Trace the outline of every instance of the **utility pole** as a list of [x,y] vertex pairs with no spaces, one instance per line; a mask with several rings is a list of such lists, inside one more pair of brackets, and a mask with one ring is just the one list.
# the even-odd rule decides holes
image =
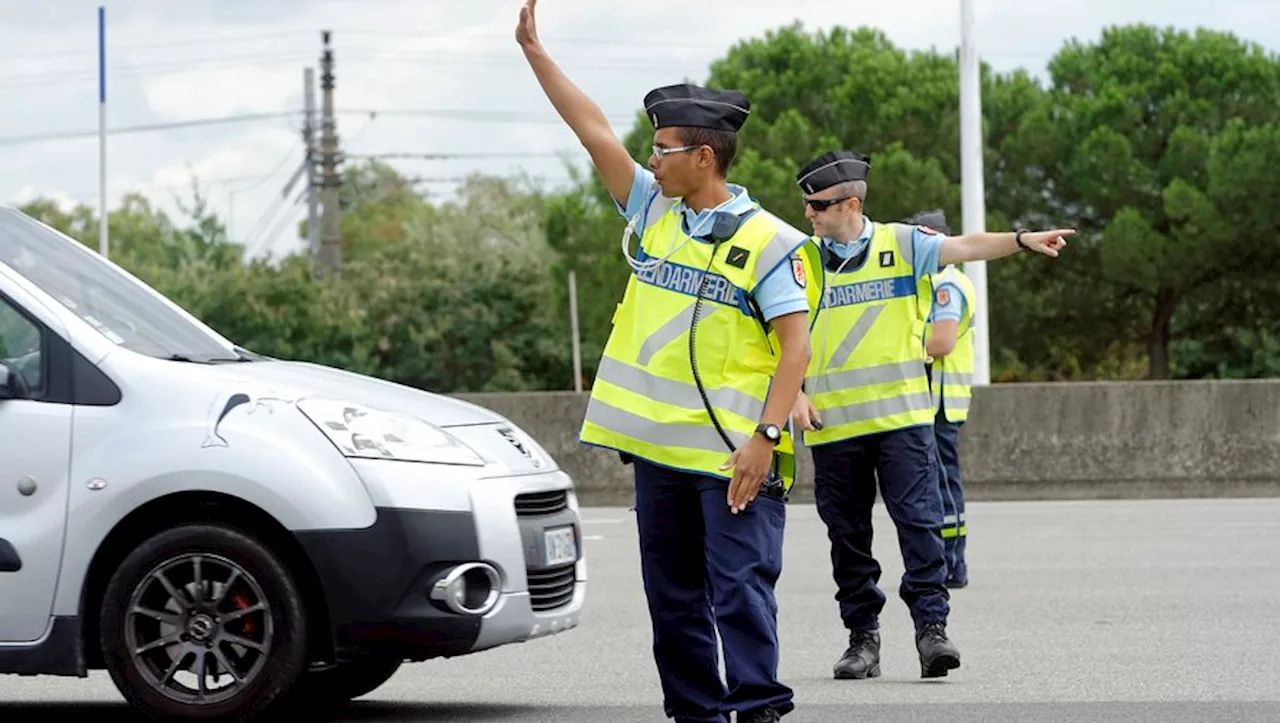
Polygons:
[[[960,143],[963,233],[985,233],[984,139],[982,131],[981,93],[979,59],[974,37],[974,14],[972,0],[960,0],[961,12],[960,87]],[[963,270],[975,287],[976,303],[973,324],[975,352],[973,385],[982,386],[990,383],[989,319],[989,301],[985,262],[965,262]]]
[[106,117],[106,61],[105,6],[98,6],[98,18],[99,122],[99,163],[100,207],[99,232],[99,252],[104,258],[109,256],[109,213],[107,197]]
[[321,143],[323,176],[322,181],[322,194],[323,212],[319,254],[320,266],[324,274],[336,277],[340,274],[341,259],[338,196],[340,181],[337,171],[338,149],[333,93],[335,77],[333,71],[333,55],[330,45],[331,31],[322,31],[323,48],[321,67],[321,84],[323,95],[322,139]]
[[316,167],[316,115],[315,76],[313,68],[307,66],[304,70],[304,91],[305,115],[303,132],[304,148],[304,170],[307,186],[306,190],[308,205],[308,246],[313,280],[319,278],[319,260],[321,231],[320,227]]
[[583,389],[581,358],[577,292],[575,271],[570,270],[568,276],[570,308],[572,343],[572,353],[574,380],[574,389],[576,393],[581,393]]

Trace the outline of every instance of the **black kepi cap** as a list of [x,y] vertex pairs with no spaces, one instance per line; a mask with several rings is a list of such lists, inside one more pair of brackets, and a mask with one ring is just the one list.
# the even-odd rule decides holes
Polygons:
[[950,233],[949,227],[945,216],[945,212],[941,209],[933,209],[919,212],[903,220],[904,224],[920,226],[926,229],[946,234]]
[[704,88],[693,84],[680,84],[653,89],[644,98],[645,110],[655,129],[666,127],[697,127],[736,132],[746,121],[750,113],[750,102],[744,94],[734,91]]
[[797,184],[807,193],[814,193],[843,182],[865,180],[870,168],[871,156],[851,151],[834,151],[822,155],[805,165],[796,175]]

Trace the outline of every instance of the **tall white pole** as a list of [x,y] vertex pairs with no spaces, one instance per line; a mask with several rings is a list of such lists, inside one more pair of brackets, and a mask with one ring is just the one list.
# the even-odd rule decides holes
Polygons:
[[319,263],[321,243],[321,229],[318,188],[316,172],[316,106],[314,68],[306,67],[304,71],[304,103],[305,117],[303,134],[304,138],[304,160],[307,188],[308,218],[308,244],[313,279],[319,279]]
[[578,309],[575,271],[570,270],[568,276],[572,342],[572,349],[574,380],[574,388],[576,393],[581,393],[583,388],[579,331]]
[[[960,90],[960,141],[963,233],[985,233],[984,142],[982,128],[981,93],[979,56],[974,40],[974,16],[972,0],[960,0],[961,10]],[[987,283],[985,261],[965,263],[963,269],[974,285],[976,293],[976,309],[973,317],[975,354],[974,385],[986,385],[990,383],[990,360]]]
[[99,249],[100,254],[105,257],[109,256],[106,153],[106,80],[105,57],[105,6],[98,6],[98,46],[99,82],[99,162],[100,208]]

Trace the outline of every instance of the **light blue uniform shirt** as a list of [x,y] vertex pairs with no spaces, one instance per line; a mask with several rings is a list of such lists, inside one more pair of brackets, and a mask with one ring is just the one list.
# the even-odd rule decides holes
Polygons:
[[[790,272],[777,273],[780,268],[790,269],[789,261],[785,259],[776,268],[766,271],[766,275],[757,286],[753,296],[766,321],[791,313],[808,311],[808,302],[805,291]],[[745,188],[735,184],[728,184],[733,198],[717,208],[696,212],[680,203],[683,211],[683,231],[697,242],[711,243],[699,237],[710,232],[714,219],[714,212],[719,211],[740,214],[751,208],[753,203]],[[648,201],[660,192],[651,171],[636,163],[633,181],[625,209],[614,202],[617,209],[627,220],[643,212]],[[637,237],[643,237],[645,219],[641,214],[634,231]]]
[[[914,280],[918,283],[922,276],[939,272],[940,251],[945,236],[941,234],[930,234],[915,226],[912,235]],[[864,216],[863,230],[858,239],[851,242],[837,242],[827,237],[823,238],[823,245],[843,260],[862,254],[865,258],[851,262],[844,268],[844,272],[855,271],[866,263],[866,253],[876,224]]]
[[[935,289],[931,310],[928,321],[961,320],[968,304],[961,289],[957,284],[950,282],[942,282]],[[945,288],[948,292],[945,304],[941,300],[942,292]]]

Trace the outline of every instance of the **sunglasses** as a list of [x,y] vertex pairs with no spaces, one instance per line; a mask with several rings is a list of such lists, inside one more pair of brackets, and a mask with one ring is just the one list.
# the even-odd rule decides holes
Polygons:
[[693,151],[698,149],[701,146],[692,145],[688,145],[677,147],[665,147],[654,144],[652,148],[653,155],[660,159],[664,158],[668,155]]
[[816,212],[821,212],[834,205],[849,200],[855,196],[847,196],[830,199],[820,199],[804,198],[805,203]]

